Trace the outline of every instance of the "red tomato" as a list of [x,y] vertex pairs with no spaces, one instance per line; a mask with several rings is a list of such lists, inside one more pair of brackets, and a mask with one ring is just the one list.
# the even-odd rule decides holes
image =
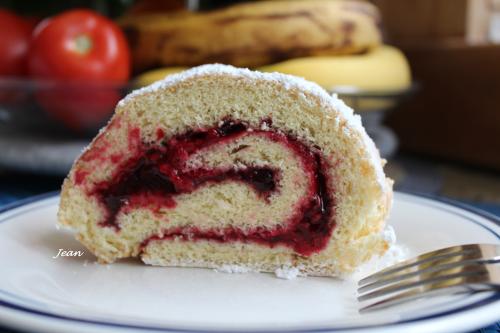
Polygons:
[[90,10],[79,9],[69,11],[41,22],[35,30],[29,54],[29,69],[32,76],[40,78],[48,78],[68,80],[119,81],[127,81],[130,73],[130,54],[124,34],[112,21]]
[[120,96],[119,91],[113,88],[95,89],[96,85],[105,86],[105,82],[114,83],[127,81],[130,74],[130,52],[123,32],[110,20],[90,10],[79,9],[66,12],[42,22],[36,27],[30,48],[28,62],[30,76],[37,78],[64,81],[81,82],[80,86],[72,84],[62,88],[42,91],[37,96],[38,101],[45,110],[71,128],[79,130],[99,126],[111,113]]
[[29,44],[33,28],[33,24],[27,20],[24,19],[7,10],[0,9],[0,76],[21,76],[27,73],[26,63]]

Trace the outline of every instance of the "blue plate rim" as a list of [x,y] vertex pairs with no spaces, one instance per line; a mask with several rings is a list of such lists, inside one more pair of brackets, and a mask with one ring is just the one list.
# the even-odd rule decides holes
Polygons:
[[[0,299],[0,307],[21,312],[30,315],[34,315],[40,317],[88,325],[101,326],[120,329],[135,330],[140,330],[156,332],[210,333],[220,332],[257,333],[267,332],[292,333],[314,333],[348,331],[353,331],[362,329],[391,328],[399,326],[441,318],[482,307],[500,300],[500,292],[471,304],[454,309],[416,318],[405,319],[389,323],[370,325],[351,326],[343,327],[327,327],[307,329],[291,329],[280,330],[272,329],[250,330],[198,329],[167,327],[123,324],[98,320],[83,319],[77,317],[61,315],[29,308]],[[397,193],[425,199],[429,202],[435,201],[449,205],[453,207],[461,209],[479,216],[500,227],[500,217],[472,206],[455,200],[434,195],[416,192],[404,191],[405,192],[398,191]],[[59,196],[60,191],[54,191],[22,199],[0,207],[0,215],[24,206]],[[452,210],[447,210],[440,206],[434,206],[434,207],[462,217],[482,227],[494,235],[500,240],[500,234],[471,217]],[[0,219],[0,223],[4,222]]]

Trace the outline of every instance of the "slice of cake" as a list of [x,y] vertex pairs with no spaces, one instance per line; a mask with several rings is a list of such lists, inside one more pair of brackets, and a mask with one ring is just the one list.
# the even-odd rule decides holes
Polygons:
[[120,258],[139,256],[145,263],[155,265],[221,268],[234,266],[259,271],[272,271],[290,268],[309,275],[333,276],[348,272],[374,255],[382,255],[389,245],[383,229],[392,201],[392,182],[384,176],[383,165],[378,152],[361,125],[360,118],[335,97],[329,95],[317,85],[292,76],[260,73],[222,65],[205,65],[179,74],[132,93],[119,103],[113,118],[75,163],[63,186],[59,214],[59,223],[75,229],[78,239],[103,262],[110,263]]

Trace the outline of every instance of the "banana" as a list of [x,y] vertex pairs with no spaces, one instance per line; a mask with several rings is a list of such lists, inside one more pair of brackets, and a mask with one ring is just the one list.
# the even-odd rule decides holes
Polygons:
[[258,68],[259,71],[268,72],[277,72],[299,76],[311,81],[316,82],[327,90],[334,90],[339,87],[354,87],[361,90],[380,93],[402,90],[408,88],[411,83],[411,73],[409,65],[403,53],[395,47],[385,45],[361,55],[297,58],[271,65]]
[[[344,101],[359,112],[375,111],[388,109],[395,106],[396,99],[391,97],[380,97],[387,94],[393,96],[410,87],[412,78],[410,67],[406,58],[400,50],[391,46],[385,45],[361,55],[318,57],[313,57],[293,59],[276,64],[259,68],[260,71],[269,72],[279,72],[303,77],[308,80],[318,83],[327,90],[337,92]],[[380,95],[377,97],[355,97],[341,92],[359,91]]]
[[[266,66],[255,68],[264,72],[279,72],[303,77],[320,85],[329,90],[334,90],[340,87],[354,87],[362,90],[379,93],[390,92],[407,89],[411,83],[411,73],[409,65],[403,53],[394,47],[385,45],[361,55],[334,56],[322,57],[311,57],[297,58]],[[189,67],[167,67],[146,72],[136,78],[136,86],[143,86],[148,85],[171,74],[181,72]]]
[[314,56],[346,54],[354,54],[367,51],[380,45],[381,37],[379,26],[380,17],[377,8],[367,1],[351,0],[326,1],[322,0],[281,0],[238,4],[206,12],[188,12],[139,15],[124,17],[118,21],[125,32],[131,46],[134,69],[139,70],[160,66],[191,66],[207,63],[219,62],[242,67],[256,67],[292,58]]

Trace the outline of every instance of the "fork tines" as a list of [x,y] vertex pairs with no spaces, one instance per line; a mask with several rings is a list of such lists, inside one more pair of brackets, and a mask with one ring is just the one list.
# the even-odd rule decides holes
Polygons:
[[359,281],[358,300],[362,302],[378,298],[376,302],[363,307],[359,312],[364,312],[387,307],[414,299],[439,294],[459,293],[485,290],[500,289],[500,245],[484,244],[471,244],[451,247],[427,253],[382,270]]

